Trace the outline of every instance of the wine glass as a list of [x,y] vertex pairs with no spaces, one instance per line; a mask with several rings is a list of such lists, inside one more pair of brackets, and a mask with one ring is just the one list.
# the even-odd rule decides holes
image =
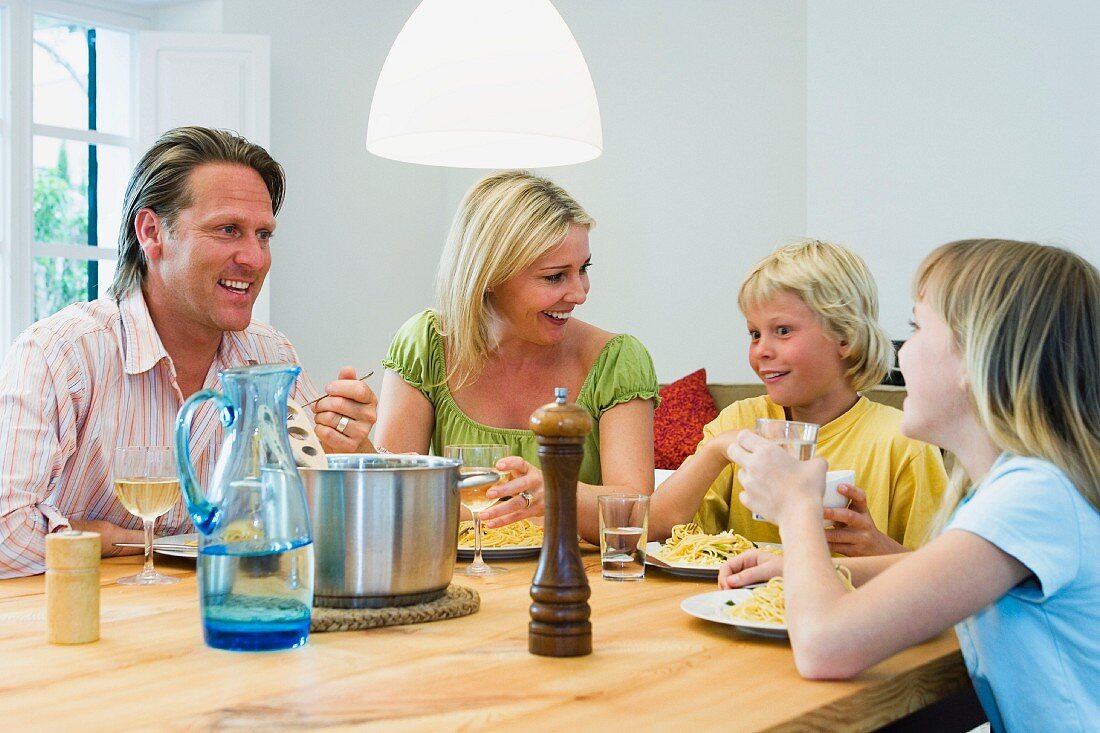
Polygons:
[[[482,531],[480,513],[497,503],[499,498],[486,497],[487,490],[510,479],[506,472],[498,482],[460,490],[460,501],[470,512],[473,518],[475,539],[473,562],[463,571],[466,576],[485,576],[506,573],[507,569],[486,564],[482,557]],[[477,473],[485,471],[496,471],[496,462],[510,454],[506,445],[449,445],[444,447],[444,457],[459,459],[462,464],[460,471],[464,474]]]
[[150,585],[178,583],[178,578],[161,574],[154,569],[152,553],[154,523],[156,518],[168,512],[181,497],[179,482],[172,447],[120,447],[115,450],[113,469],[115,494],[122,505],[132,514],[143,520],[144,536],[144,569],[136,575],[121,578],[116,582],[127,585]]

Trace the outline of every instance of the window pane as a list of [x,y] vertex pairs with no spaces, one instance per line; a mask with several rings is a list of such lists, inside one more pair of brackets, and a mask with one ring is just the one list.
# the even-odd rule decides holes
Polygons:
[[38,320],[55,313],[71,303],[91,300],[106,290],[113,275],[115,263],[47,257],[37,257],[34,261],[33,272],[34,308],[33,319]]
[[34,122],[78,129],[88,129],[88,27],[42,16],[35,16],[35,28],[33,38]]
[[[127,135],[130,127],[130,34],[44,16],[36,14],[33,42],[34,122],[83,130],[95,129],[112,134]],[[89,125],[94,110],[95,125]]]
[[98,247],[112,249],[117,247],[118,236],[121,221],[125,188],[132,170],[131,151],[127,148],[103,145],[98,145],[96,149],[98,165],[97,188],[98,217],[97,217]]
[[34,241],[38,243],[87,245],[89,214],[87,192],[88,184],[87,145],[37,135],[34,139],[34,186],[33,190],[34,208]]
[[105,133],[124,135],[129,133],[131,125],[130,51],[132,34],[101,28],[96,32],[97,64],[96,72],[97,86],[97,103],[96,107],[97,129]]
[[[110,249],[116,247],[125,187],[130,171],[130,150],[116,146],[92,145],[42,136],[34,136],[34,242],[45,244],[93,245]],[[89,238],[89,226],[94,219],[95,238]],[[89,201],[96,203],[95,212],[89,207]]]

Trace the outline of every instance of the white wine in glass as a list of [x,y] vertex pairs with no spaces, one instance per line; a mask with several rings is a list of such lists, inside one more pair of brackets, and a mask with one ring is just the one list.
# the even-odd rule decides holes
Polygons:
[[[505,483],[511,480],[511,472],[498,472],[501,478],[495,483],[460,489],[460,500],[462,505],[472,513],[479,513],[499,502],[499,497],[490,498],[486,495],[489,490],[497,485]],[[492,466],[486,467],[462,468],[461,473],[463,477],[480,474],[489,471],[496,471]]]
[[[475,538],[474,547],[474,559],[463,573],[468,576],[486,576],[508,572],[507,569],[486,564],[482,557],[482,531],[480,513],[497,503],[500,499],[486,496],[488,490],[511,479],[510,474],[504,473],[501,480],[494,483],[460,490],[460,501],[470,512],[473,518]],[[508,448],[502,445],[449,445],[444,447],[444,457],[459,459],[462,463],[460,473],[464,476],[496,470],[495,466],[497,461],[509,455]]]
[[149,585],[177,583],[178,578],[161,574],[155,570],[152,555],[154,519],[168,512],[181,497],[178,475],[176,471],[173,449],[169,447],[123,447],[116,449],[113,468],[115,494],[122,505],[132,514],[142,519],[144,532],[144,568],[140,573],[118,579],[118,584]]

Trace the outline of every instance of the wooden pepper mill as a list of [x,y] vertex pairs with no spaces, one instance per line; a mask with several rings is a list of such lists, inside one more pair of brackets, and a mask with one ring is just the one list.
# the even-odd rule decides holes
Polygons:
[[591,592],[581,557],[577,536],[577,480],[584,453],[583,442],[592,429],[592,418],[576,404],[566,404],[566,388],[555,388],[555,402],[542,406],[531,415],[530,424],[538,440],[545,495],[545,523],[543,547],[530,591],[533,602],[530,608],[529,653],[559,657],[588,655],[592,650],[592,635],[588,600]]

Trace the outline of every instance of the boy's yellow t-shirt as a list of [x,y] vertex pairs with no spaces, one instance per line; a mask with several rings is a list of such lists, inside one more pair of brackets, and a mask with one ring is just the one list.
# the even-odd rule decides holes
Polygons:
[[[815,456],[826,458],[830,470],[852,469],[856,475],[855,485],[867,493],[868,510],[877,528],[908,548],[915,549],[926,542],[929,525],[940,505],[947,481],[941,454],[936,447],[905,437],[900,430],[902,411],[862,397],[844,414],[820,428]],[[754,520],[751,512],[738,501],[742,487],[737,479],[737,466],[730,463],[710,486],[694,519],[708,534],[730,529],[755,542],[780,542],[778,528],[773,524]],[[735,402],[724,409],[715,420],[704,426],[704,437],[696,451],[720,432],[739,429],[755,429],[756,418],[784,419],[784,409],[765,396]]]

